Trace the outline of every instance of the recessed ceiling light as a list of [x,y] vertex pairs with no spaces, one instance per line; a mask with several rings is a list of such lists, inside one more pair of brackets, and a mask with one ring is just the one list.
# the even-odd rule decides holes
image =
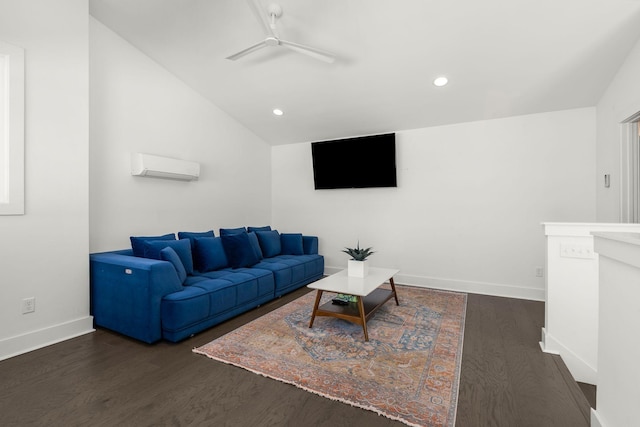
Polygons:
[[273,114],[277,116],[281,116],[285,113],[280,109],[277,108],[273,110]]
[[448,79],[446,77],[442,76],[441,77],[437,77],[433,82],[434,85],[440,87],[444,86],[448,83]]

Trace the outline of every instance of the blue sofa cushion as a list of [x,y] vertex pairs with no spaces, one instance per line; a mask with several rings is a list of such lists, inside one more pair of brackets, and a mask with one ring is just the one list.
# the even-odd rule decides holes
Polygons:
[[248,234],[251,245],[259,261],[260,260],[264,258],[264,257],[261,249],[259,243],[257,236],[254,232],[249,232]]
[[152,240],[175,240],[175,236],[176,235],[173,233],[157,236],[131,236],[130,239],[133,252],[133,255],[139,257],[144,257],[144,242]]
[[303,245],[304,253],[307,254],[318,254],[318,238],[315,236],[304,236],[303,234]]
[[188,325],[196,324],[209,317],[210,313],[210,292],[197,286],[185,286],[182,290],[163,296],[161,304],[161,313],[163,336],[165,331],[173,331],[181,329]]
[[195,251],[195,239],[205,237],[215,237],[213,230],[202,232],[178,232],[178,239],[189,239],[191,244],[192,253],[196,252]]
[[280,235],[281,241],[281,255],[304,255],[303,238],[301,233],[283,233]]
[[266,225],[268,226],[254,227],[251,226],[247,227],[248,232],[265,231],[270,231],[272,230],[270,226]]
[[281,254],[281,243],[280,236],[276,229],[271,231],[260,231],[256,232],[263,255],[265,258],[269,258]]
[[223,235],[221,237],[224,249],[230,266],[233,268],[249,267],[259,262],[259,260],[253,248],[249,239],[249,236],[246,232],[237,234]]
[[240,227],[238,228],[221,228],[220,231],[220,236],[236,234],[245,233],[248,231],[243,227]]
[[195,267],[198,271],[203,272],[216,270],[227,267],[229,263],[220,237],[201,237],[195,239],[195,250],[194,255]]
[[178,255],[172,247],[164,247],[160,252],[160,256],[162,260],[167,261],[173,264],[181,284],[185,284],[184,283],[187,277],[187,273],[185,269],[184,265]]
[[182,262],[187,274],[193,274],[193,262],[190,242],[187,240],[150,240],[144,242],[144,257],[161,260],[161,256],[160,254],[161,250],[167,247],[173,248],[180,258]]

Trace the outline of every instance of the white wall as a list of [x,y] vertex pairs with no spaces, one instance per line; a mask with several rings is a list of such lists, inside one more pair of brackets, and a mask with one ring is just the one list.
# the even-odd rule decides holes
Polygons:
[[545,264],[545,240],[540,223],[546,221],[574,221],[593,222],[595,218],[595,108],[588,108],[397,132],[398,189],[329,190],[314,191],[310,143],[277,146],[272,149],[273,224],[284,231],[300,230],[320,236],[320,249],[329,271],[346,266],[347,255],[340,252],[343,247],[355,245],[357,241],[378,251],[370,258],[372,265],[399,268],[398,282],[523,298],[544,299],[544,278],[535,276],[536,268]]
[[[621,131],[621,122],[640,111],[640,41],[638,41],[600,100],[597,105],[597,219],[601,222],[619,222],[621,218],[620,204],[621,200],[621,160],[620,153]],[[603,184],[605,174],[611,174],[611,188],[605,188]]]
[[[201,231],[223,227],[269,224],[271,219],[270,146],[99,22],[90,18],[90,107],[90,179],[90,251],[96,252],[130,247],[129,236],[184,231]],[[134,151],[200,162],[201,174],[199,181],[185,182],[130,176],[130,155]]]
[[[0,1],[0,40],[25,48],[26,89],[25,106],[25,216],[0,216],[0,359],[89,331],[93,326],[89,314],[88,215],[88,6],[85,0],[23,0],[19,1]],[[36,297],[36,312],[22,315],[22,299]]]

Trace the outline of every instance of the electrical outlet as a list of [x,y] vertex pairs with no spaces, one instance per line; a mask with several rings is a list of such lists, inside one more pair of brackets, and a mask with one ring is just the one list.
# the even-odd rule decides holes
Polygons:
[[536,267],[535,271],[536,273],[536,277],[544,277],[544,268],[542,267]]
[[591,245],[585,244],[566,244],[562,243],[560,247],[560,256],[566,258],[572,258],[591,259],[595,258],[595,255]]
[[27,298],[23,299],[22,306],[22,313],[24,314],[28,313],[35,312],[35,297],[29,297],[31,298]]

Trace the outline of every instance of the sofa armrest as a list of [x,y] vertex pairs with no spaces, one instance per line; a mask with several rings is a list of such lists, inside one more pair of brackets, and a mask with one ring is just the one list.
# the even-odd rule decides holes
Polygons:
[[304,254],[318,254],[318,238],[315,236],[303,236],[303,246]]
[[165,295],[180,290],[182,286],[172,264],[168,262],[125,255],[115,252],[90,255],[91,308],[96,324],[148,343],[154,342],[161,339],[161,301]]

